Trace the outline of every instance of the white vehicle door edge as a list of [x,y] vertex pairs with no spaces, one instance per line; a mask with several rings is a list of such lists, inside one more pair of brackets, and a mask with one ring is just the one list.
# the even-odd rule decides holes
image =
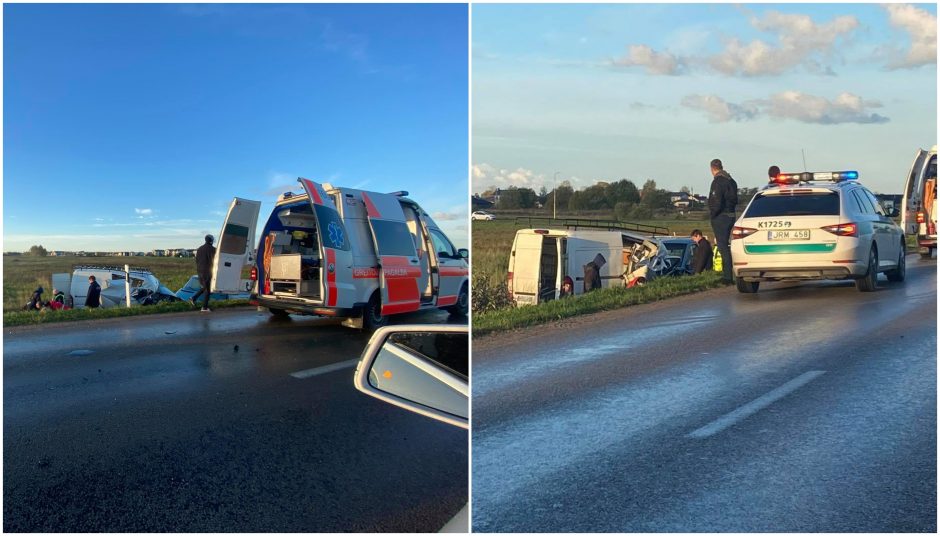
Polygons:
[[211,292],[244,292],[251,289],[243,288],[241,274],[244,267],[249,261],[249,257],[254,246],[255,230],[260,209],[261,202],[235,197],[232,202],[217,241],[217,249],[212,268],[212,278],[210,288]]

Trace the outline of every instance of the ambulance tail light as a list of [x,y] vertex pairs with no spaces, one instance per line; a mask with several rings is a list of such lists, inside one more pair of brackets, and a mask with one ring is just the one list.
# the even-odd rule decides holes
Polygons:
[[511,293],[513,288],[513,272],[508,272],[507,279],[507,284],[509,292]]
[[258,271],[257,273],[257,268],[256,266],[252,266],[250,272],[249,280],[253,281],[257,281]]
[[755,233],[757,229],[742,227],[735,226],[732,230],[731,236],[732,240],[737,239],[743,238],[751,235]]
[[925,223],[925,213],[923,212],[917,212],[916,217],[916,221],[918,224]]
[[856,223],[844,223],[835,225],[825,226],[820,229],[822,229],[837,236],[854,237],[858,237],[858,228]]

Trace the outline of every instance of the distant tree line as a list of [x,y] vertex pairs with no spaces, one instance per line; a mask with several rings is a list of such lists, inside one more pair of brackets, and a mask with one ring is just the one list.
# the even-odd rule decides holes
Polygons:
[[[563,181],[552,193],[543,186],[538,194],[532,188],[521,188],[513,186],[499,190],[500,196],[495,209],[528,209],[537,208],[540,204],[546,208],[551,208],[557,195],[557,209],[571,211],[610,210],[619,219],[646,219],[652,217],[654,211],[673,208],[670,191],[658,188],[654,179],[646,180],[641,188],[637,188],[635,183],[627,179],[623,179],[613,182],[600,182],[576,191],[569,181]],[[758,188],[739,188],[739,211],[743,209],[756,192]],[[496,192],[496,188],[492,187],[482,193],[481,197],[490,197]],[[680,191],[690,194],[690,189],[685,185]]]

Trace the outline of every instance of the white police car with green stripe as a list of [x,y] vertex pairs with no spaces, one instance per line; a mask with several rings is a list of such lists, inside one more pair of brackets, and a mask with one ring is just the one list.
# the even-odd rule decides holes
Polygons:
[[896,213],[887,213],[869,190],[857,182],[858,173],[854,171],[792,173],[780,174],[774,182],[757,192],[733,228],[731,246],[734,273],[738,290],[743,293],[755,293],[762,281],[786,281],[854,279],[859,290],[866,292],[876,290],[878,273],[885,273],[889,281],[903,281],[905,276],[905,242],[902,228],[891,219]]

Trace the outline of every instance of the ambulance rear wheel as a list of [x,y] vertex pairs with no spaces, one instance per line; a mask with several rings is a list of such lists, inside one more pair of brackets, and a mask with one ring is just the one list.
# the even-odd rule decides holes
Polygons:
[[385,326],[388,322],[388,317],[381,314],[381,302],[379,292],[374,292],[368,303],[363,310],[363,327],[367,329],[376,329]]
[[269,312],[275,317],[280,318],[284,318],[288,317],[290,313],[287,311],[283,309],[272,308],[268,308]]
[[469,309],[469,295],[466,282],[461,288],[456,304],[445,309],[452,315],[463,317],[467,316]]

